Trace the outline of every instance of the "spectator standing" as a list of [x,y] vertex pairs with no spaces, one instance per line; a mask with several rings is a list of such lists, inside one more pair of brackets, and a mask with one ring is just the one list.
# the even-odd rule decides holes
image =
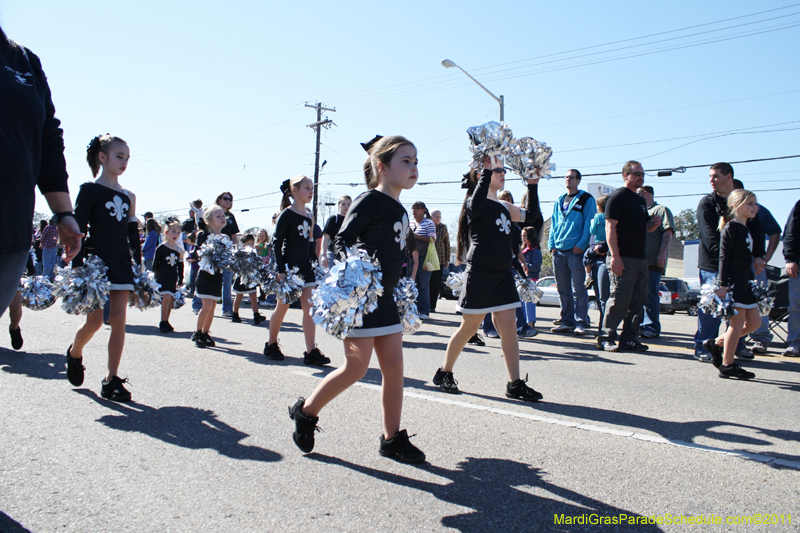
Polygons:
[[789,310],[787,348],[782,355],[788,357],[800,357],[800,237],[800,201],[798,201],[790,213],[784,229],[783,240],[783,252],[786,263],[786,271],[789,277],[789,297],[790,305]]
[[648,290],[641,331],[641,336],[645,338],[658,338],[661,332],[660,317],[660,298],[659,291],[662,277],[665,273],[668,260],[668,253],[674,231],[674,216],[668,208],[655,202],[654,197],[654,189],[650,186],[645,186],[636,191],[645,201],[649,215],[653,218],[658,215],[662,223],[654,230],[646,234],[646,256],[649,275]]
[[[539,238],[538,231],[532,226],[527,226],[522,231],[522,236],[523,248],[521,252],[524,258],[526,266],[528,278],[535,282],[539,279],[542,260],[542,253],[539,244]],[[538,331],[535,327],[536,319],[536,304],[529,302],[524,302],[523,306],[529,334],[527,336],[532,337],[538,335]]]
[[425,270],[424,265],[429,245],[433,244],[436,239],[436,228],[424,203],[419,200],[412,205],[412,211],[413,219],[410,223],[410,228],[413,232],[416,239],[419,256],[419,268],[417,268],[416,281],[418,289],[418,295],[417,304],[420,318],[424,320],[429,319],[430,307],[430,285],[431,271]]
[[[226,224],[221,231],[221,234],[227,235],[232,241],[235,247],[239,244],[238,235],[240,231],[235,217],[231,210],[233,203],[233,198],[232,193],[226,191],[219,194],[215,203],[224,209],[226,220]],[[232,317],[233,311],[232,307],[233,305],[231,294],[232,280],[233,275],[231,271],[227,269],[223,271],[223,284],[222,288],[223,312],[222,316],[227,317]]]
[[41,237],[42,255],[42,262],[43,266],[41,275],[48,277],[53,282],[55,275],[54,270],[58,256],[58,230],[55,224],[55,217],[42,231]]
[[[734,170],[730,164],[722,162],[711,165],[709,173],[712,192],[701,199],[696,210],[696,214],[699,232],[698,261],[699,275],[701,284],[711,284],[717,276],[719,264],[720,238],[719,221],[727,211],[727,198],[734,189]],[[711,355],[703,345],[704,341],[718,336],[721,319],[709,315],[698,309],[698,328],[694,336],[695,350],[695,359],[707,363],[712,361]],[[759,275],[764,268],[765,264],[763,259],[765,252],[763,239],[754,239],[753,251],[755,275]],[[746,226],[751,235],[762,235],[758,216],[748,220]],[[740,346],[736,351],[736,357],[752,358],[752,354]]]
[[322,266],[326,268],[333,266],[334,253],[333,248],[333,241],[341,226],[352,202],[352,198],[347,195],[343,195],[338,199],[337,204],[338,213],[330,217],[327,221],[323,230],[322,237],[322,247],[323,253],[320,258]]
[[[624,185],[608,195],[605,208],[606,236],[609,249],[606,261],[610,274],[610,293],[603,321],[602,330],[597,342],[597,348],[616,353],[621,349],[642,352],[649,348],[636,339],[647,294],[648,273],[645,249],[647,232],[655,230],[662,222],[657,215],[650,217],[643,199],[634,192],[644,185],[644,170],[638,161],[627,161],[622,170]],[[623,322],[623,328],[617,345],[617,327]]]
[[583,254],[589,245],[591,223],[596,213],[596,203],[590,193],[578,189],[581,179],[581,173],[575,169],[570,169],[565,176],[565,184],[567,192],[555,202],[548,241],[548,248],[551,252],[554,272],[561,302],[561,324],[551,331],[558,333],[572,332],[576,335],[583,335],[588,324],[588,296],[585,284],[585,271],[582,260]]
[[436,229],[436,236],[435,245],[440,265],[440,269],[432,272],[430,284],[431,302],[430,307],[432,312],[436,312],[437,303],[440,296],[444,272],[448,267],[450,263],[450,243],[448,230],[446,225],[441,222],[441,211],[436,210],[432,212],[432,220]]
[[142,249],[145,266],[147,270],[152,270],[154,258],[157,248],[160,243],[160,233],[158,224],[153,217],[146,219],[146,237]]
[[45,197],[51,210],[56,214],[58,231],[65,248],[66,260],[71,261],[80,250],[82,236],[74,217],[67,183],[68,177],[64,155],[63,133],[55,113],[47,80],[38,57],[25,47],[9,39],[0,27],[0,133],[0,227],[4,228],[0,235],[0,317],[3,314],[17,291],[19,280],[27,263],[31,244],[31,222],[33,218],[36,186]]

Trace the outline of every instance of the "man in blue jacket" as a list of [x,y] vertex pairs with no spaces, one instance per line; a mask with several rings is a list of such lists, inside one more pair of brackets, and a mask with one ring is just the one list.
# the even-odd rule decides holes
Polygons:
[[582,261],[583,253],[589,245],[591,223],[597,209],[595,200],[591,194],[578,189],[581,179],[581,174],[578,170],[570,169],[565,176],[566,193],[559,198],[554,207],[548,241],[548,248],[551,252],[553,266],[561,303],[561,324],[551,331],[558,333],[572,332],[576,335],[584,335],[588,324],[588,296],[584,282],[586,274]]

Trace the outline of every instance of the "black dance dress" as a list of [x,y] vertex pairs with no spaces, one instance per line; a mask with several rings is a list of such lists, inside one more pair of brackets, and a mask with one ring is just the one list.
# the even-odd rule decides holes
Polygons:
[[[487,198],[491,177],[491,171],[485,170],[472,194],[465,201],[469,238],[469,247],[466,259],[467,267],[464,273],[464,282],[456,310],[464,314],[482,314],[517,308],[521,306],[512,269],[513,252],[512,239],[512,224],[510,212],[502,203]],[[523,210],[526,224],[541,227],[541,214],[539,210],[538,184],[530,184],[528,188],[528,196]]]
[[377,309],[363,317],[363,327],[350,329],[347,336],[353,338],[375,337],[403,332],[403,327],[393,295],[393,291],[400,279],[405,256],[406,239],[409,231],[409,218],[406,210],[397,200],[379,190],[373,189],[359,196],[352,204],[339,231],[334,240],[334,248],[337,259],[345,259],[345,249],[354,245],[376,257],[380,263],[382,275],[383,294],[378,300]]
[[299,267],[299,273],[305,280],[305,287],[315,287],[317,284],[309,253],[309,243],[313,244],[313,222],[309,217],[297,213],[288,207],[282,211],[277,220],[273,241],[273,248],[275,255],[277,268],[279,273],[286,273],[286,268]]
[[731,288],[735,308],[757,308],[758,304],[751,287],[750,282],[754,277],[752,269],[753,257],[752,253],[754,243],[750,233],[746,226],[731,220],[723,229],[720,236],[719,280],[721,286]]
[[159,295],[169,295],[175,297],[177,291],[177,287],[179,275],[179,269],[180,255],[178,250],[174,250],[170,248],[164,243],[157,248],[154,258],[153,265],[156,280],[160,285]]
[[133,290],[134,286],[132,263],[128,234],[129,214],[131,202],[126,190],[119,191],[94,182],[88,182],[81,185],[75,204],[75,218],[82,233],[87,233],[88,227],[88,236],[85,240],[80,257],[72,266],[80,266],[87,255],[94,255],[102,259],[108,270],[107,274],[111,290]]
[[[202,269],[198,272],[195,291],[198,298],[203,299],[219,300],[222,296],[223,275],[221,270],[216,270],[213,275]],[[196,240],[196,249],[199,251],[203,244],[207,241],[211,234],[207,230],[203,230],[198,233]]]

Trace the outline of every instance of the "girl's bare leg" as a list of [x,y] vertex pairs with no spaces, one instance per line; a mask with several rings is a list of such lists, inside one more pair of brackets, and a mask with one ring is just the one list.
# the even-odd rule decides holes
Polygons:
[[501,346],[507,370],[509,381],[515,381],[520,379],[519,360],[519,346],[516,328],[516,309],[510,309],[502,311],[496,312],[492,315],[493,322],[501,338]]
[[738,314],[732,317],[729,321],[728,327],[722,336],[723,340],[723,365],[730,365],[734,364],[734,360],[735,352],[739,339],[742,335],[742,331],[745,319],[745,313],[739,312]]
[[210,315],[212,318],[216,304],[215,300],[203,298],[202,300],[202,307],[197,316],[197,322],[196,331],[204,332],[203,328],[205,327],[207,319]]
[[161,312],[161,322],[168,322],[173,304],[173,297],[170,295],[162,295]]
[[486,314],[463,314],[461,324],[451,337],[448,342],[444,360],[441,369],[451,373],[455,363],[469,339],[476,334]]
[[305,402],[302,412],[317,417],[322,408],[365,375],[368,368],[372,352],[376,339],[371,338],[358,338],[354,339],[348,338],[344,339],[345,357],[344,365],[327,375]]
[[[118,370],[124,346],[125,338],[126,313],[128,304],[130,290],[112,290],[109,297],[110,303],[109,321],[111,328],[111,332],[108,344],[108,371],[106,376],[106,380],[118,375]],[[99,309],[99,316],[102,323],[102,309]]]
[[316,325],[310,312],[311,305],[310,302],[311,295],[313,288],[308,287],[303,290],[301,298],[301,304],[303,316],[302,321],[302,325],[306,346],[306,352],[310,352],[315,347],[315,331]]
[[8,307],[10,323],[10,330],[15,330],[19,328],[20,323],[22,315],[22,292],[17,291],[11,302]]
[[258,300],[256,296],[256,293],[251,293],[249,296],[250,304],[252,312],[253,310],[254,315],[257,315],[259,311]]
[[71,357],[79,360],[82,356],[82,351],[85,346],[93,337],[95,333],[99,330],[103,323],[103,309],[101,307],[88,315],[84,324],[76,332],[75,337],[70,352]]
[[269,326],[269,333],[268,344],[271,345],[278,341],[278,337],[282,323],[289,308],[289,304],[285,304],[279,299],[277,299],[276,307],[271,316]]
[[240,306],[242,300],[244,295],[242,294],[236,294],[235,299],[233,305],[233,313],[234,313],[238,314]]
[[376,355],[379,363],[382,375],[382,387],[381,391],[383,420],[383,428],[384,438],[388,440],[395,437],[396,433],[400,430],[400,424],[402,412],[404,379],[404,370],[402,344],[402,332],[375,338],[374,346]]
[[207,306],[208,310],[204,318],[201,331],[204,333],[209,333],[214,317],[215,308],[217,304],[215,300],[205,299],[203,301],[203,309],[201,310],[201,314],[206,311]]

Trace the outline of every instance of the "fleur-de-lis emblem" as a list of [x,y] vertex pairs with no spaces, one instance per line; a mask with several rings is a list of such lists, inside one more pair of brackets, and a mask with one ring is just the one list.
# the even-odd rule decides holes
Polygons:
[[511,222],[505,215],[503,212],[500,216],[496,221],[496,225],[499,225],[499,232],[505,232],[506,234],[510,234]]
[[395,223],[393,228],[397,235],[394,240],[399,243],[401,250],[405,248],[405,245],[408,234],[409,228],[409,224],[408,217],[406,213],[404,213],[402,220]]
[[298,225],[298,227],[299,233],[302,237],[307,238],[309,237],[310,227],[308,221],[304,221],[302,225]]
[[753,241],[752,241],[750,233],[748,232],[746,239],[746,242],[749,249],[752,254],[753,248]]
[[120,222],[125,216],[126,218],[129,207],[128,203],[124,203],[122,199],[117,195],[115,195],[113,201],[109,201],[104,205],[110,210],[110,216],[115,217]]
[[178,261],[178,257],[174,254],[170,254],[166,260],[166,261],[170,266],[174,267]]

